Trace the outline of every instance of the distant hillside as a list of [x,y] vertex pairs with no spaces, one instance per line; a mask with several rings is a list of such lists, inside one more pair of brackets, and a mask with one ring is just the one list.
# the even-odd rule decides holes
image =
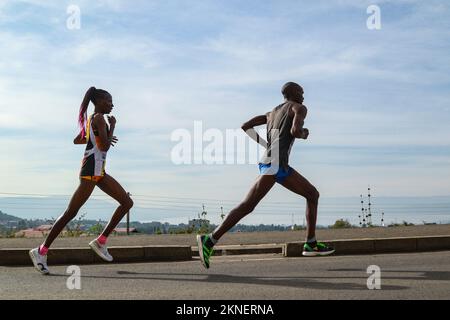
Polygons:
[[1,211],[0,212],[0,222],[5,221],[19,221],[23,219],[17,217],[6,214]]

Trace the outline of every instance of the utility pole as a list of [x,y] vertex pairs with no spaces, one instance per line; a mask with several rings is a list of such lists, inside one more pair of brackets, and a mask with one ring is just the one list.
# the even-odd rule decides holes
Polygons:
[[[130,235],[130,211],[128,211],[127,214],[127,235]],[[131,194],[131,193],[127,192],[127,194],[130,198]]]
[[368,222],[371,226],[372,223],[371,218],[372,217],[371,210],[371,195],[370,190],[371,192],[370,185],[368,188],[368,216],[369,217]]
[[223,212],[223,206],[221,206],[221,218],[223,222],[225,216]]
[[363,227],[365,227],[365,218],[364,205],[363,196],[362,194],[360,195],[361,201],[361,215],[363,218],[362,228]]
[[292,221],[291,230],[295,230],[295,228],[294,223],[295,225],[294,218],[294,213],[292,213]]
[[205,205],[203,203],[202,206],[203,210],[201,214],[204,220],[206,220],[207,211],[206,213],[205,209]]

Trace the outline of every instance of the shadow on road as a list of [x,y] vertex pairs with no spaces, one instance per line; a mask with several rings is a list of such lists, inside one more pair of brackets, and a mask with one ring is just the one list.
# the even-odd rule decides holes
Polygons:
[[[387,270],[381,269],[382,279],[408,280],[423,280],[442,281],[446,281],[450,280],[450,271],[427,271],[405,270]],[[364,272],[364,270],[358,269],[333,269],[327,271],[336,272]],[[399,274],[399,273],[416,274],[413,276],[389,276],[385,273],[392,273]],[[361,278],[359,277],[353,277],[356,278]]]
[[[117,271],[118,276],[95,276],[83,275],[82,278],[93,279],[141,280],[146,281],[156,280],[163,281],[173,281],[213,283],[261,285],[266,286],[274,286],[296,288],[326,290],[368,290],[364,277],[354,277],[362,279],[361,284],[355,283],[331,282],[323,281],[324,277],[276,277],[242,276],[218,274],[199,274],[177,273],[140,273],[124,271]],[[404,290],[410,288],[403,286],[383,285],[383,290]],[[343,279],[350,279],[353,277],[341,276],[331,276],[325,278],[338,280]],[[62,276],[67,277],[67,275],[61,275],[53,274],[53,276]]]

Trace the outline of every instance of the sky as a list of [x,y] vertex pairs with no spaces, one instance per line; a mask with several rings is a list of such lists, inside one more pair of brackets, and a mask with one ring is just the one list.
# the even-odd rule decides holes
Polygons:
[[[193,132],[195,121],[202,121],[203,129],[238,130],[241,124],[254,116],[264,114],[283,101],[279,88],[287,81],[296,81],[304,87],[308,116],[304,124],[311,131],[308,140],[295,142],[290,163],[319,189],[321,197],[355,197],[357,203],[370,184],[375,196],[392,197],[449,196],[450,190],[450,4],[444,1],[364,1],[359,0],[315,1],[284,0],[272,1],[123,1],[119,0],[75,1],[0,0],[0,193],[70,195],[77,186],[83,147],[73,145],[72,140],[77,134],[77,112],[85,92],[91,86],[108,90],[113,96],[119,143],[108,154],[107,171],[131,193],[161,200],[165,197],[197,199],[215,199],[227,201],[226,210],[243,198],[259,173],[255,164],[213,165],[175,165],[170,156],[176,143],[170,137],[177,128]],[[305,202],[277,185],[262,204],[262,209],[279,202],[298,203],[299,211]],[[380,6],[381,30],[369,30],[366,23],[371,14],[366,9],[373,4]],[[69,29],[66,22],[72,15],[66,11],[71,4],[80,8],[81,29]],[[159,217],[155,210],[148,213],[148,220]],[[253,222],[269,221],[258,217],[258,208]],[[137,197],[137,204],[146,207]]]

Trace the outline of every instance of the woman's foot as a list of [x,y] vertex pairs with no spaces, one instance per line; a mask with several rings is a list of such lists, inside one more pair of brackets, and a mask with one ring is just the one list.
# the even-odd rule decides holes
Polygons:
[[47,264],[47,255],[41,255],[39,252],[39,248],[36,248],[29,251],[29,255],[32,261],[34,266],[41,274],[46,275],[50,274]]
[[94,252],[100,257],[104,260],[108,262],[112,262],[113,260],[113,258],[109,253],[106,245],[102,245],[98,242],[97,238],[89,243],[89,245]]

